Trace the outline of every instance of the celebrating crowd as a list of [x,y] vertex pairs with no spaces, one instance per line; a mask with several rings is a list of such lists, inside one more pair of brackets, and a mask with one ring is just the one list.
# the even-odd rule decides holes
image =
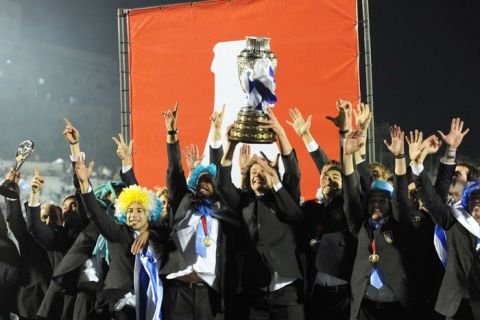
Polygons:
[[[419,129],[406,134],[397,124],[390,128],[390,139],[384,142],[395,162],[392,171],[382,164],[366,162],[366,143],[372,115],[368,105],[360,104],[354,108],[349,101],[337,100],[338,115],[327,118],[339,129],[340,160],[329,159],[310,133],[311,116],[305,118],[297,108],[289,110],[290,119],[283,119],[303,141],[321,176],[316,199],[303,199],[300,188],[301,174],[295,152],[280,121],[270,109],[262,126],[275,132],[280,153],[274,158],[251,153],[250,146],[229,138],[232,127],[221,133],[224,108],[211,115],[209,164],[202,164],[203,156],[196,145],[190,145],[181,151],[177,119],[180,115],[178,104],[164,113],[168,167],[165,186],[150,190],[137,181],[131,164],[133,141],[127,142],[121,135],[113,138],[122,167],[119,180],[100,185],[91,185],[90,178],[95,164],[80,150],[80,132],[66,119],[64,133],[74,171],[72,194],[66,195],[62,204],[49,203],[41,197],[45,179],[37,169],[31,181],[29,199],[22,205],[19,199],[5,198],[6,212],[0,213],[0,319],[8,319],[15,314],[20,319],[153,319],[176,320],[242,319],[262,320],[293,319],[480,319],[480,185],[478,168],[473,164],[456,162],[457,153],[469,130],[459,118],[452,119],[449,132],[442,132],[426,137]],[[428,174],[425,159],[440,152],[443,145],[445,149],[434,182]],[[232,164],[238,160],[241,178],[240,189],[232,181]],[[18,183],[21,174],[11,169],[5,178]],[[182,165],[182,156],[186,158],[187,174]],[[165,185],[164,177],[159,177],[159,185]],[[238,146],[239,158],[233,158]],[[285,172],[280,174],[280,160]]]

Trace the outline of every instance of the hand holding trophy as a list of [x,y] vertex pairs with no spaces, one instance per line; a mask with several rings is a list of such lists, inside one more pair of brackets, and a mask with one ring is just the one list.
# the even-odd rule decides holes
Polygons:
[[[34,149],[34,142],[31,140],[26,140],[21,143],[18,147],[16,153],[15,161],[15,165],[13,168],[13,172],[18,172],[25,161],[29,158],[32,153]],[[0,194],[8,198],[15,199],[19,199],[19,194],[17,184],[14,180],[6,179],[0,183]]]

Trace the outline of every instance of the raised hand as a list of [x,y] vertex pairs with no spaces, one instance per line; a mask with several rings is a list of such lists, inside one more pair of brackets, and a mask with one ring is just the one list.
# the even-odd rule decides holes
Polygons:
[[75,170],[78,178],[81,184],[88,184],[88,181],[92,173],[94,165],[94,161],[91,161],[88,166],[89,167],[86,166],[85,159],[81,158],[76,162]]
[[33,193],[41,193],[39,192],[43,189],[45,181],[44,177],[40,176],[40,174],[37,167],[34,167],[34,175],[32,179],[31,180],[30,184],[32,192]]
[[[274,185],[280,182],[280,179],[278,175],[278,171],[272,166],[269,163],[267,159],[260,157],[258,157],[254,156],[254,160],[257,164],[261,166],[266,179],[266,183],[268,188],[273,188]],[[277,155],[277,160],[279,156],[280,155]]]
[[401,129],[399,126],[394,125],[393,127],[390,127],[390,132],[391,140],[390,144],[385,140],[383,141],[391,153],[395,156],[405,155],[404,154],[404,144],[405,134]]
[[418,130],[413,131],[415,132],[410,131],[409,136],[406,137],[407,142],[409,147],[409,156],[412,162],[418,162],[423,150],[422,141],[423,143],[423,132],[422,132]]
[[178,110],[179,104],[177,101],[175,105],[172,109],[168,109],[167,111],[162,112],[163,117],[164,115],[166,129],[169,131],[177,130],[176,129],[176,123]]
[[225,104],[223,104],[221,110],[217,112],[218,111],[214,111],[210,117],[210,119],[212,123],[212,128],[216,130],[221,131],[222,124],[224,116],[225,108]]
[[268,115],[269,119],[263,122],[264,123],[263,127],[268,129],[272,129],[277,135],[278,136],[285,135],[285,133],[284,129],[276,117],[272,109],[270,108],[266,114]]
[[352,110],[355,121],[356,126],[358,131],[360,131],[363,135],[367,131],[371,121],[372,115],[370,111],[369,105],[367,104],[359,103],[361,104],[357,105],[357,109]]
[[260,151],[261,156],[267,161],[267,164],[273,168],[278,171],[279,169],[279,162],[280,154],[278,154],[275,156],[275,160],[270,160],[263,151]]
[[200,156],[199,150],[197,145],[193,144],[190,144],[192,145],[186,147],[184,152],[183,153],[186,159],[187,165],[188,168],[191,173],[195,167],[199,165],[200,165],[204,158],[204,155]]
[[118,139],[114,137],[112,137],[113,140],[117,146],[117,154],[122,163],[123,166],[129,165],[131,164],[131,160],[133,148],[134,140],[131,140],[129,144],[127,145],[122,135],[119,132],[118,137]]
[[10,180],[16,182],[14,183],[18,184],[20,180],[20,172],[12,170],[14,169],[12,168],[10,168],[5,178],[6,180]]
[[470,130],[468,128],[463,131],[464,122],[459,118],[453,118],[451,122],[451,125],[450,132],[446,135],[440,130],[437,131],[445,143],[446,143],[452,148],[457,149],[460,145],[464,137]]
[[292,122],[286,120],[286,123],[290,125],[294,130],[296,134],[300,137],[302,137],[306,134],[308,134],[310,129],[311,123],[312,115],[309,115],[306,121],[304,119],[299,109],[295,108],[290,108],[289,110],[289,114],[292,120]]
[[331,121],[338,129],[342,131],[351,129],[352,104],[351,102],[344,100],[338,100],[336,103],[336,107],[339,113],[336,117],[327,116],[326,119]]
[[353,132],[348,133],[344,144],[344,154],[347,155],[351,155],[358,151],[364,144],[363,140],[362,142],[361,140],[361,136],[360,132],[356,131],[351,131]]
[[245,174],[250,164],[252,159],[251,154],[250,145],[246,144],[243,144],[240,149],[239,158],[239,166],[242,174]]
[[73,126],[69,120],[65,118],[64,120],[65,122],[65,128],[63,132],[64,135],[67,142],[71,145],[77,144],[79,141],[80,135],[78,130]]
[[435,135],[431,135],[422,142],[422,148],[425,155],[433,154],[437,152],[440,148],[442,144],[442,141]]

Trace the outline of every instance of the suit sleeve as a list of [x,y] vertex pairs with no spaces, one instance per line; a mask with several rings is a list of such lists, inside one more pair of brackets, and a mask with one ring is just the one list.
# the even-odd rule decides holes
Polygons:
[[285,172],[282,178],[282,183],[286,191],[290,194],[297,205],[300,201],[300,182],[301,174],[296,155],[294,148],[289,155],[282,155],[282,161],[284,165]]
[[447,201],[449,188],[452,181],[452,177],[454,176],[456,164],[446,164],[440,161],[437,176],[434,186],[437,193],[444,203]]
[[133,168],[131,168],[126,172],[124,174],[122,168],[120,171],[120,175],[121,181],[125,183],[128,186],[134,185],[138,185],[138,182],[135,176]]
[[419,214],[418,210],[414,209],[412,203],[408,196],[408,182],[407,175],[406,174],[402,175],[394,175],[395,183],[395,198],[392,202],[392,206],[397,206],[396,214],[394,218],[398,221],[404,222],[409,225],[411,220],[411,216]]
[[95,225],[99,231],[105,238],[107,241],[114,242],[120,242],[124,240],[123,233],[122,229],[120,224],[116,223],[107,213],[107,212],[100,207],[97,202],[95,196],[93,192],[87,193],[82,195],[83,200],[87,209],[88,217]]
[[7,239],[8,237],[8,231],[5,219],[1,210],[0,208],[0,238],[3,239]]
[[284,186],[277,191],[274,192],[275,199],[279,209],[278,215],[281,220],[290,223],[299,223],[303,221],[303,213],[301,208],[286,189]]
[[356,166],[360,181],[360,185],[362,192],[366,192],[369,190],[372,179],[371,173],[369,169],[369,165],[367,161],[363,161],[356,165]]
[[188,189],[185,177],[185,173],[182,166],[181,159],[180,145],[178,141],[171,144],[167,143],[167,155],[168,159],[167,180],[167,186],[172,207],[175,212],[178,206],[186,193],[187,193]]
[[343,192],[344,200],[343,207],[349,230],[354,236],[358,236],[360,230],[363,223],[365,219],[365,213],[362,204],[358,178],[356,174],[352,173],[351,175],[343,177]]
[[425,206],[428,210],[434,222],[442,227],[443,229],[447,230],[456,222],[455,218],[451,212],[452,208],[445,203],[441,198],[436,191],[429,178],[425,170],[418,176],[414,175],[415,182],[417,186],[419,195],[422,200]]
[[219,164],[224,154],[223,147],[217,148],[212,148],[210,145],[209,148],[209,159],[211,164],[215,164],[215,165]]
[[323,150],[319,147],[314,151],[310,152],[309,151],[310,156],[312,159],[317,168],[318,172],[321,173],[322,168],[325,163],[329,161],[329,159],[328,157]]
[[231,175],[231,166],[220,166],[219,164],[215,180],[215,184],[217,189],[217,193],[222,201],[233,211],[236,212],[240,209],[241,203],[242,194],[240,190],[236,188],[232,182]]
[[19,243],[21,243],[32,237],[28,232],[27,225],[22,213],[21,204],[19,199],[11,200],[6,198],[6,221],[8,222],[10,229]]

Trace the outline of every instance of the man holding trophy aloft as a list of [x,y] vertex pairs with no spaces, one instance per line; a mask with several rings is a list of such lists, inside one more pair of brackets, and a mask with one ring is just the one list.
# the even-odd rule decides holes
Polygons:
[[[303,221],[303,214],[298,204],[300,196],[299,185],[300,173],[295,153],[278,121],[269,108],[277,99],[274,93],[275,85],[274,77],[277,64],[276,58],[270,50],[270,39],[266,38],[248,37],[247,48],[238,55],[238,63],[240,80],[247,97],[248,105],[241,109],[234,124],[228,132],[229,140],[215,180],[219,196],[235,213],[242,221],[242,245],[243,257],[241,275],[241,284],[248,308],[249,319],[304,319],[304,314],[301,296],[301,272],[296,254],[297,250],[295,228]],[[278,139],[282,161],[286,171],[281,180],[278,170],[278,159],[271,161],[263,154],[250,156],[250,145],[243,145],[240,152],[242,172],[244,184],[240,190],[233,185],[231,177],[232,159],[235,148],[238,143],[271,143]]]

